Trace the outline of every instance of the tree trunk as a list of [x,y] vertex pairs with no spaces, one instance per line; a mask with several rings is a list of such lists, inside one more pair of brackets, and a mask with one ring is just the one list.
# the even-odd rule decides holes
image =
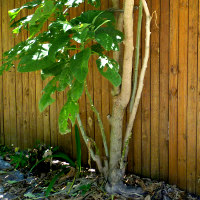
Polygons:
[[127,106],[129,102],[131,94],[131,84],[132,70],[133,48],[134,50],[133,43],[133,16],[134,0],[126,0],[124,4],[124,55],[123,59],[122,78],[121,90],[118,96],[113,97],[113,106],[112,115],[110,121],[111,125],[110,148],[110,154],[109,171],[107,189],[109,192],[114,193],[118,190],[118,186],[121,185],[124,174],[120,168],[120,162],[122,155],[122,143],[123,121],[124,113]]
[[119,168],[119,163],[121,158],[122,146],[122,139],[123,123],[124,109],[121,105],[119,100],[120,99],[115,97],[114,100],[112,115],[111,119],[110,120],[111,125],[110,146],[110,156],[109,171],[109,175],[108,180],[109,184],[114,185],[118,184],[122,179],[123,175],[120,171]]

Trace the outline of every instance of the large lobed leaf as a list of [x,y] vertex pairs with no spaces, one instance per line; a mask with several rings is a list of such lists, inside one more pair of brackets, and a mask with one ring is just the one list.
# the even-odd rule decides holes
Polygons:
[[91,55],[91,49],[89,48],[87,48],[78,53],[73,56],[70,61],[70,68],[75,78],[80,82],[84,82],[84,81],[86,78],[88,71],[88,62]]
[[121,83],[121,78],[118,72],[119,70],[119,64],[113,59],[108,58],[110,57],[104,56],[103,55],[99,57],[96,62],[97,64],[98,69],[101,74],[106,78],[116,87],[120,85]]
[[119,51],[119,47],[118,44],[123,41],[123,34],[119,31],[115,29],[113,28],[115,27],[102,27],[98,29],[95,34],[95,40],[100,44],[107,50],[109,51],[111,50],[115,51]]
[[68,119],[70,119],[72,124],[73,125],[74,125],[76,118],[76,117],[79,112],[79,105],[78,103],[74,101],[69,98],[66,103],[63,107],[60,113],[59,118],[59,130],[61,134],[65,134],[71,132],[71,130],[68,124]]

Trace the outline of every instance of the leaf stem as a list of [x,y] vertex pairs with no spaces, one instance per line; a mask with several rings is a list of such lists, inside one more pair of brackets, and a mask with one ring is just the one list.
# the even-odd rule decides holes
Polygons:
[[107,159],[109,155],[108,152],[108,148],[106,140],[106,137],[102,121],[100,117],[100,115],[93,103],[91,96],[88,90],[88,88],[86,82],[85,83],[85,91],[90,103],[91,108],[96,115],[100,129],[103,141],[104,148]]
[[137,87],[138,71],[139,60],[139,56],[140,52],[139,53],[140,47],[140,39],[141,33],[142,17],[142,13],[143,7],[142,0],[140,0],[139,5],[138,23],[137,30],[136,44],[135,49],[136,49],[135,54],[135,67],[134,72],[133,87],[132,94],[130,102],[130,111],[132,111],[133,106],[135,98],[136,91]]
[[77,116],[77,120],[82,136],[87,147],[92,158],[96,163],[100,173],[103,173],[103,169],[101,160],[99,155],[95,155],[94,151],[91,149],[93,148],[89,148],[89,144],[88,146],[89,140],[90,140],[86,134],[80,118],[80,117],[79,113]]

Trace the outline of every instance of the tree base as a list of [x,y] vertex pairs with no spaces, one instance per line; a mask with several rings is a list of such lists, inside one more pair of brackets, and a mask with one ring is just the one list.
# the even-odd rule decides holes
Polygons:
[[137,199],[142,199],[145,197],[143,196],[145,192],[143,191],[141,187],[138,187],[128,186],[122,182],[120,182],[114,185],[107,183],[105,187],[106,191],[110,194],[116,194],[124,196],[122,197]]

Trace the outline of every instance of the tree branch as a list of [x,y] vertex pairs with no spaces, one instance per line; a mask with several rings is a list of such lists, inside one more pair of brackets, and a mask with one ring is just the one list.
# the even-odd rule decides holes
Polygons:
[[100,115],[93,103],[91,96],[88,90],[88,88],[86,82],[85,83],[85,91],[90,103],[91,108],[95,114],[97,118],[100,129],[103,142],[105,153],[107,158],[109,157],[108,148],[107,144],[106,137],[102,121],[100,117]]
[[121,105],[124,109],[126,107],[130,99],[131,93],[131,84],[132,70],[133,52],[134,48],[133,43],[133,14],[134,4],[134,0],[126,0],[124,4],[124,37],[125,35],[124,44],[124,55],[123,66],[122,77],[121,92],[119,96]]
[[138,71],[139,60],[140,50],[140,41],[141,31],[142,19],[142,15],[143,7],[142,0],[140,0],[139,7],[138,21],[137,32],[136,42],[135,53],[135,67],[134,72],[133,87],[131,99],[130,104],[130,113],[132,110],[135,99],[135,96],[137,87]]
[[99,155],[95,155],[94,151],[90,148],[89,147],[88,145],[89,139],[85,132],[85,131],[80,118],[80,117],[79,113],[77,116],[77,120],[82,136],[86,145],[89,150],[89,152],[93,160],[96,162],[99,172],[102,173],[104,172],[103,169],[101,160]]
[[132,111],[131,111],[129,120],[125,135],[123,148],[125,148],[126,153],[123,160],[121,160],[121,166],[124,166],[124,161],[126,161],[128,153],[128,145],[127,145],[131,136],[131,131],[133,127],[133,122],[134,122],[137,111],[143,88],[144,84],[144,79],[146,70],[148,66],[149,53],[150,47],[150,34],[151,34],[150,30],[150,26],[151,18],[149,10],[147,5],[146,0],[142,0],[143,6],[145,11],[146,19],[146,31],[145,50],[145,55],[143,61],[142,69],[140,75],[139,83],[137,92],[135,100]]

